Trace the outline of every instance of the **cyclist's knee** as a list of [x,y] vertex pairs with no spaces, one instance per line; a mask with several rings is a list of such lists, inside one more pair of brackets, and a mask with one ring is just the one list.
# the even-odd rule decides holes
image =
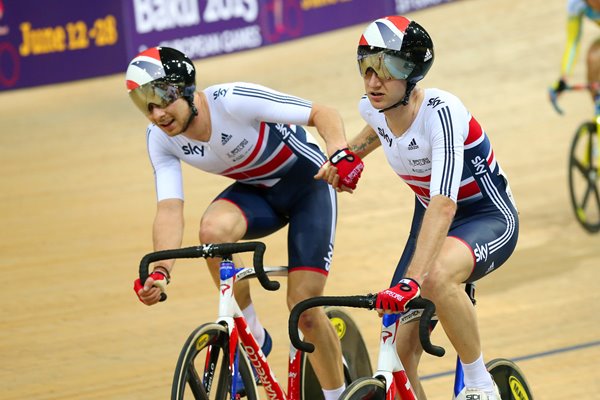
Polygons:
[[306,299],[318,296],[322,297],[327,278],[324,274],[303,270],[294,270],[288,272],[288,279],[287,302],[290,310],[298,303]]
[[200,223],[199,234],[200,243],[213,243],[234,242],[243,238],[246,230],[246,224],[240,212],[235,210],[232,212],[222,209],[209,208],[202,218]]
[[302,313],[299,319],[298,327],[302,332],[305,336],[309,337],[313,336],[314,332],[318,332],[321,324],[325,321],[329,324],[328,319],[324,312],[321,308],[312,308]]

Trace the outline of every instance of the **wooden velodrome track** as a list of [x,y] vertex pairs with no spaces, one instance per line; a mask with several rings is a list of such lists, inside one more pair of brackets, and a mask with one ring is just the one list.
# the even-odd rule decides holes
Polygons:
[[[2,165],[0,203],[2,222],[1,240],[0,399],[167,399],[174,364],[186,336],[199,323],[214,320],[215,293],[202,261],[178,261],[167,302],[147,309],[135,297],[131,288],[140,257],[151,249],[150,229],[155,206],[153,180],[145,148],[145,121],[129,101],[124,88],[124,74],[0,94],[1,123],[0,152]],[[600,399],[600,284],[600,236],[587,235],[575,222],[568,199],[566,171],[568,148],[573,129],[593,111],[584,93],[569,93],[561,101],[567,115],[558,117],[546,99],[546,87],[556,77],[564,39],[564,0],[466,0],[410,14],[430,31],[436,45],[436,61],[423,86],[441,87],[459,95],[488,131],[503,169],[508,173],[521,215],[520,244],[510,262],[478,285],[478,310],[487,360],[497,357],[517,358],[538,399]],[[344,116],[349,138],[363,126],[356,107],[363,87],[354,62],[355,47],[364,24],[286,44],[197,62],[199,86],[234,80],[252,81],[337,107]],[[336,251],[327,294],[356,294],[376,291],[387,285],[406,238],[413,202],[407,187],[390,171],[380,151],[370,157],[357,193],[341,195]],[[263,322],[274,336],[275,350],[270,357],[280,381],[285,383],[288,346],[284,291],[266,293],[255,284],[253,294]],[[210,201],[229,181],[185,169],[187,230],[184,245],[195,245],[199,218]],[[454,351],[442,359],[424,358],[423,375],[442,374],[424,382],[431,399],[451,398],[451,377],[443,374],[454,367]],[[352,311],[373,353],[377,344],[379,321],[374,312]],[[266,239],[269,264],[285,264],[285,231]],[[586,24],[583,41],[589,44],[598,30]],[[434,334],[435,341],[448,345],[440,328]],[[583,62],[578,63],[576,76],[584,78]]]

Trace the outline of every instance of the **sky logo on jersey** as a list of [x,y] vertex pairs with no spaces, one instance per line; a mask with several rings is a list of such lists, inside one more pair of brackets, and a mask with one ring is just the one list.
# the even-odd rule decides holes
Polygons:
[[381,137],[388,145],[390,148],[392,145],[392,138],[387,134],[383,128],[377,127],[378,133]]
[[183,151],[185,155],[194,155],[198,154],[202,156],[204,156],[204,146],[193,145],[189,143],[186,145],[182,146],[182,151]]
[[431,106],[434,108],[441,104],[445,103],[438,98],[440,97],[435,97],[437,98],[433,98],[429,99],[427,106]]
[[481,175],[486,173],[486,160],[480,156],[476,156],[475,158],[471,160],[471,162],[475,168],[476,169],[475,174],[477,175]]
[[215,100],[221,96],[223,96],[224,97],[227,93],[227,89],[222,89],[222,88],[214,92],[213,93],[213,99]]

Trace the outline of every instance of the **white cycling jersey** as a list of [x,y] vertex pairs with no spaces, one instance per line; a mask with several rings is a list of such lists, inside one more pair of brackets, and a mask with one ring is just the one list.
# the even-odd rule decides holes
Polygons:
[[310,133],[296,126],[307,124],[312,108],[312,102],[258,85],[249,83],[236,82],[212,86],[203,90],[209,105],[212,132],[208,142],[193,140],[181,135],[170,137],[154,124],[150,124],[147,129],[147,143],[149,155],[155,174],[158,201],[169,198],[184,198],[180,161],[207,172],[228,177],[247,184],[270,187],[276,184],[291,167],[299,157],[306,157],[321,166],[322,157],[313,146],[307,146],[307,143],[317,143]]
[[[485,132],[457,97],[448,92],[438,89],[430,88],[424,90],[424,99],[412,124],[405,133],[397,138],[389,129],[384,115],[372,106],[366,96],[361,97],[359,109],[363,118],[377,133],[389,164],[396,173],[408,184],[422,204],[426,207],[433,196],[441,194],[450,198],[460,206],[472,203],[487,196],[486,191],[481,189],[484,183],[480,179],[484,174],[490,175],[491,183],[495,184],[503,174],[495,159],[493,150]],[[490,167],[484,169],[484,163]],[[466,152],[470,153],[465,157]]]

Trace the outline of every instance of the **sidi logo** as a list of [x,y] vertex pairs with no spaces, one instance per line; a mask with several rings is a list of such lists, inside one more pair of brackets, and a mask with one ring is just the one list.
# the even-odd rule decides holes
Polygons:
[[136,32],[140,34],[180,27],[184,27],[196,25],[200,24],[200,14],[197,0],[133,0]]
[[204,156],[204,146],[193,145],[189,143],[186,145],[182,146],[182,151],[183,151],[185,155],[194,155],[198,154],[202,156]]

